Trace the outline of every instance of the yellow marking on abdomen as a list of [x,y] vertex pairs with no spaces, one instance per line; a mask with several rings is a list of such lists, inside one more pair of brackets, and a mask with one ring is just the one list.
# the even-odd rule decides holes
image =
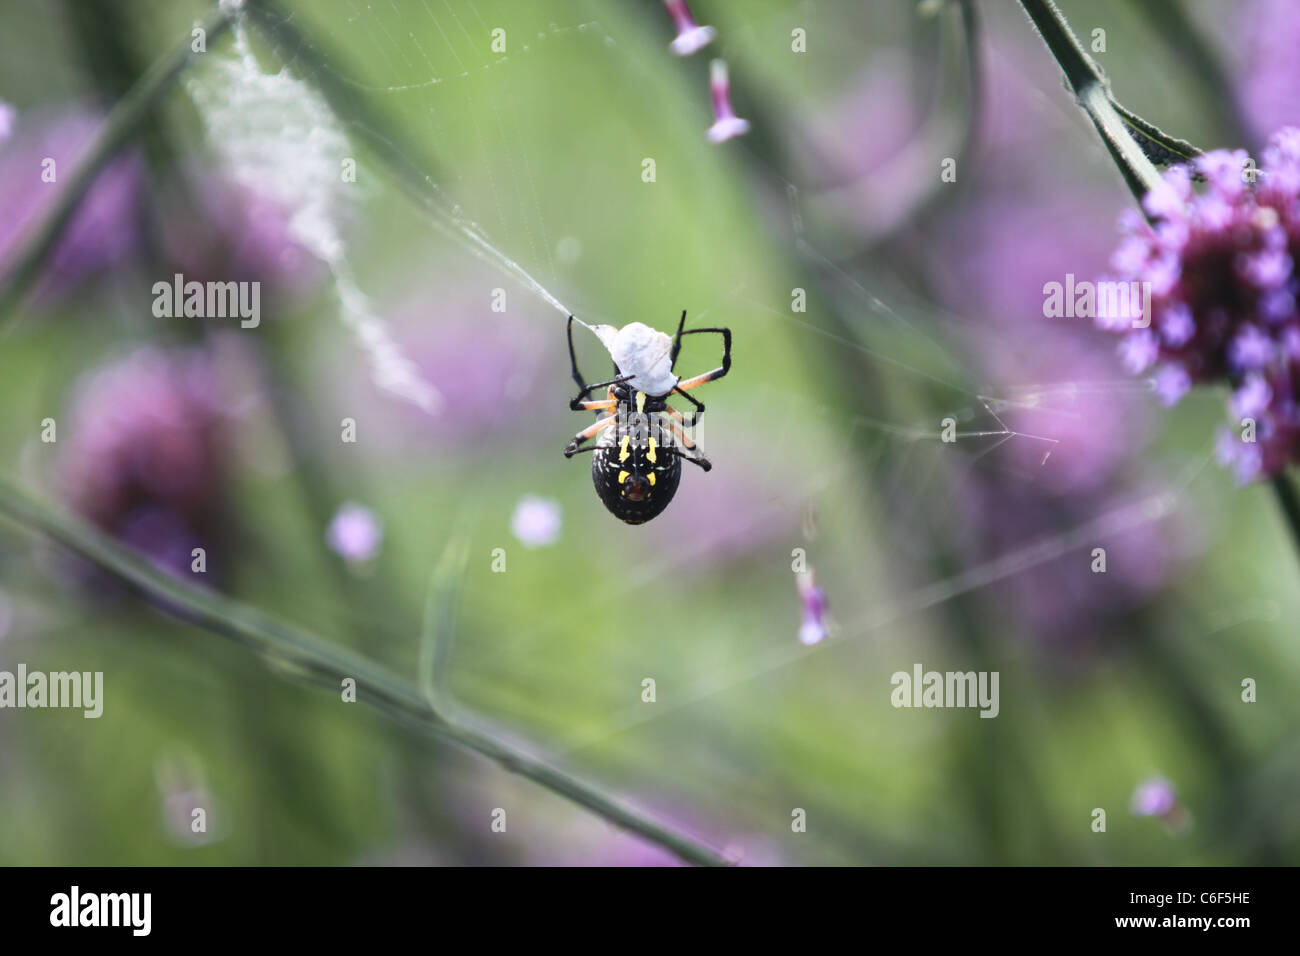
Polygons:
[[650,437],[648,441],[648,460],[652,463],[657,463],[657,458],[656,449],[657,445],[655,437]]
[[630,435],[625,434],[621,440],[619,458],[620,463],[626,460],[630,455],[628,448],[630,440]]
[[620,471],[617,479],[620,484],[624,483],[629,476],[629,472],[625,471]]
[[644,412],[644,408],[646,400],[646,396],[644,392],[638,391],[636,395],[636,407],[639,414]]
[[656,477],[654,472],[650,472],[648,476],[650,485],[653,486],[656,484]]

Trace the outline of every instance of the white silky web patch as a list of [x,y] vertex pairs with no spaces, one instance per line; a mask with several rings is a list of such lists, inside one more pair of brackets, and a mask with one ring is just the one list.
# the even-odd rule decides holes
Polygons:
[[331,108],[311,86],[283,69],[275,73],[265,73],[250,49],[242,25],[235,30],[235,56],[209,56],[204,68],[187,79],[187,88],[203,120],[210,145],[237,183],[280,204],[290,214],[289,231],[294,240],[324,263],[331,273],[339,303],[339,315],[369,356],[375,385],[433,415],[440,410],[443,398],[402,351],[352,275],[341,227],[357,187],[342,180],[342,161],[354,154]]
[[671,337],[640,322],[633,322],[618,330],[609,325],[599,325],[592,328],[610,353],[621,375],[632,375],[629,383],[632,388],[653,396],[667,395],[678,381],[671,368]]

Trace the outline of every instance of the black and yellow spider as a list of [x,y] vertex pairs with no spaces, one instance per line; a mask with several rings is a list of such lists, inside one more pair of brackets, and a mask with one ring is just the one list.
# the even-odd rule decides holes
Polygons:
[[[613,380],[587,385],[578,369],[572,335],[573,316],[569,317],[567,332],[572,374],[581,391],[569,404],[572,409],[596,411],[597,422],[577,434],[564,450],[565,457],[588,451],[593,452],[592,476],[597,494],[610,512],[627,524],[641,524],[659,515],[673,498],[680,481],[682,459],[709,471],[712,466],[686,431],[693,429],[706,407],[687,392],[727,375],[731,364],[731,330],[724,328],[684,329],[686,314],[684,310],[669,355],[636,356],[643,367],[621,369],[616,349]],[[722,334],[724,350],[721,367],[685,380],[672,374],[684,335],[709,333]],[[666,345],[668,337],[636,322],[618,333],[606,326],[611,336],[634,330]],[[666,403],[672,394],[679,394],[695,407],[688,417]],[[606,399],[588,400],[593,391],[608,388]],[[636,386],[644,384],[653,392],[642,391]],[[594,438],[594,444],[582,444]]]

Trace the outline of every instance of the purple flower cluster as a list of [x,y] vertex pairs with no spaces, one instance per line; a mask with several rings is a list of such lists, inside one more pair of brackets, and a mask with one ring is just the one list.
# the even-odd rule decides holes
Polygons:
[[[1214,151],[1198,157],[1192,166],[1172,167],[1142,203],[1152,223],[1132,212],[1121,219],[1125,237],[1110,261],[1118,281],[1150,283],[1150,327],[1136,327],[1132,316],[1119,315],[1097,320],[1105,328],[1124,333],[1120,346],[1121,360],[1133,374],[1153,373],[1157,392],[1166,404],[1174,405],[1193,384],[1227,383],[1232,389],[1230,406],[1235,426],[1220,439],[1219,457],[1243,482],[1278,473],[1300,455],[1300,313],[1297,309],[1298,278],[1294,263],[1300,254],[1300,129],[1286,127],[1272,136],[1258,169],[1244,151]],[[1205,180],[1204,188],[1194,188],[1193,172]]]
[[204,547],[206,568],[211,571],[213,539],[221,525],[219,511],[223,457],[220,433],[222,410],[217,398],[216,372],[205,353],[144,348],[93,372],[80,386],[73,401],[59,474],[63,495],[73,508],[103,530],[123,540],[165,570],[187,576],[192,569],[192,549]]

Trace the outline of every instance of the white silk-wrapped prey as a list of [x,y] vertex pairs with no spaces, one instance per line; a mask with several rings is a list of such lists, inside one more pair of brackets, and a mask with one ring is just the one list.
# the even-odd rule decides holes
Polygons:
[[671,337],[640,322],[633,322],[618,330],[609,325],[597,325],[592,328],[611,355],[622,376],[633,376],[627,384],[635,391],[641,391],[650,396],[663,396],[670,392],[679,380],[671,368]]

